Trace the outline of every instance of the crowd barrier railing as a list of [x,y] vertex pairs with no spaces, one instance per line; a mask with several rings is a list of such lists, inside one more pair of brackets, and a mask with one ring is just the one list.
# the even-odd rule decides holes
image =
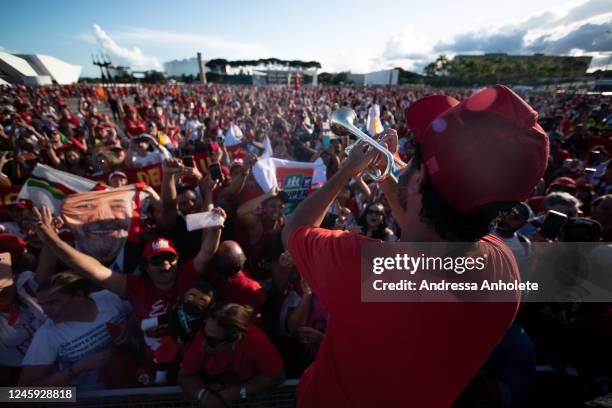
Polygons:
[[[178,386],[161,386],[159,387],[152,387],[117,389],[82,392],[77,391],[77,403],[49,403],[42,405],[36,405],[42,407],[99,408],[160,408],[164,407],[175,408],[198,408],[196,401],[184,394],[182,389]],[[285,381],[282,385],[268,392],[248,399],[247,401],[232,405],[232,408],[290,408],[295,407],[295,390],[298,383],[298,379],[291,379]]]

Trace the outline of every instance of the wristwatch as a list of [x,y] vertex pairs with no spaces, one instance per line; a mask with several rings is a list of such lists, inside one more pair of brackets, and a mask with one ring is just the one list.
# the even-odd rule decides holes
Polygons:
[[242,385],[239,392],[241,400],[246,400],[247,398],[247,392],[246,385]]

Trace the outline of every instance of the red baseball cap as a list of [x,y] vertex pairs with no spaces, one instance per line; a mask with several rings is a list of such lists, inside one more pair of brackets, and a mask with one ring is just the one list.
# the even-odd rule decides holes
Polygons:
[[563,176],[565,177],[559,177],[552,181],[550,185],[551,186],[555,185],[559,185],[568,187],[572,187],[577,188],[577,181],[569,177]]
[[14,263],[18,259],[20,259],[26,251],[27,247],[25,241],[21,238],[13,234],[7,233],[0,233],[0,253],[9,252]]
[[466,212],[485,204],[504,201],[522,201],[529,197],[546,169],[549,152],[549,143],[547,135],[537,122],[538,113],[515,93],[504,85],[497,85],[477,92],[461,103],[449,96],[436,95],[423,98],[413,103],[405,112],[406,123],[413,132],[420,147],[426,170],[432,183],[443,199],[459,212]]
[[164,238],[156,238],[148,244],[145,248],[143,255],[147,261],[157,254],[164,252],[168,252],[177,255],[177,252],[171,241]]
[[16,198],[8,205],[13,206],[15,206],[21,209],[32,209],[33,207],[33,203],[31,200],[20,198]]

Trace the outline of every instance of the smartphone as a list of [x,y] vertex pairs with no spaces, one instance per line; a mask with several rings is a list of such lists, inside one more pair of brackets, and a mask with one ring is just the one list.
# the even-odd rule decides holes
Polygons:
[[540,230],[541,231],[541,235],[548,239],[553,240],[557,238],[559,234],[562,227],[568,218],[565,214],[553,210],[549,210],[547,214]]
[[211,177],[215,180],[222,181],[223,177],[220,166],[218,163],[211,163],[209,167],[209,170],[211,174]]
[[194,167],[194,161],[193,156],[185,156],[182,158],[183,164],[187,167]]

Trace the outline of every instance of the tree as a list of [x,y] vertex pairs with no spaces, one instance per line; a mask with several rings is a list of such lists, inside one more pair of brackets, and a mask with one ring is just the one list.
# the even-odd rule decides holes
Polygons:
[[336,74],[333,79],[333,83],[334,85],[338,85],[343,83],[345,84],[349,82],[348,79],[348,73],[346,72],[343,72]]
[[143,80],[144,83],[155,84],[161,84],[166,82],[166,80],[162,72],[156,71],[146,71]]
[[332,84],[334,75],[326,72],[324,72],[319,74],[318,75],[318,83],[323,84]]

